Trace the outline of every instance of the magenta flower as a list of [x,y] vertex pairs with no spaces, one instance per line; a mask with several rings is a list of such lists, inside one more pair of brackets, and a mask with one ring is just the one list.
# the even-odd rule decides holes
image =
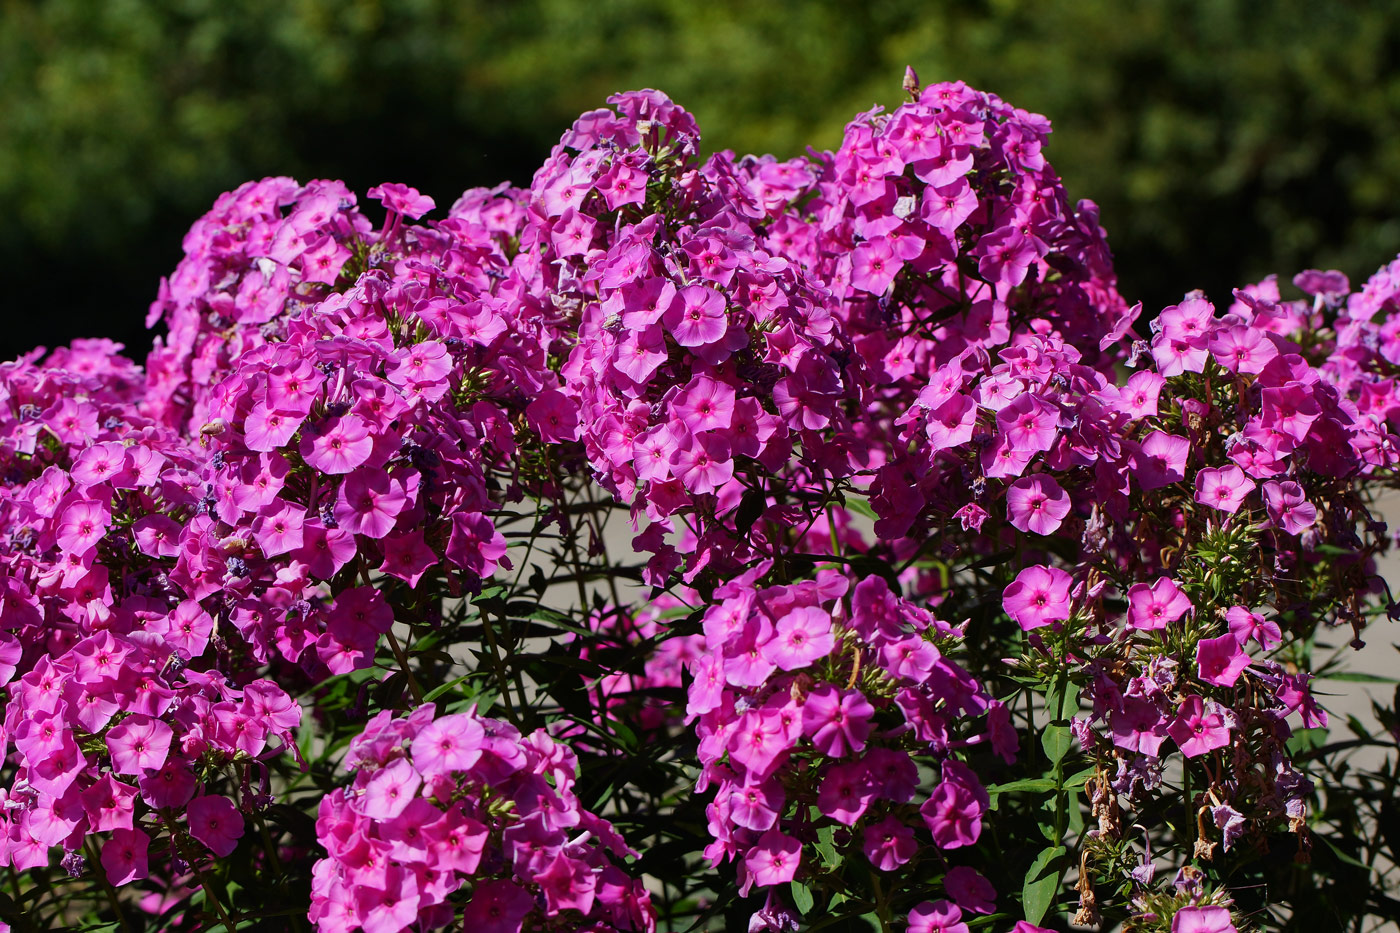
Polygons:
[[1159,406],[1159,395],[1165,380],[1161,375],[1145,370],[1134,373],[1119,391],[1116,409],[1132,419],[1157,417]]
[[460,713],[440,717],[425,727],[414,737],[411,747],[414,768],[424,776],[430,778],[470,769],[480,758],[485,734],[484,728],[472,713]]
[[1244,500],[1255,488],[1255,483],[1246,477],[1243,471],[1236,464],[1227,467],[1201,469],[1196,476],[1195,486],[1196,492],[1195,501],[1230,514],[1236,513]]
[[190,800],[186,807],[190,834],[209,848],[216,856],[225,857],[232,853],[245,830],[244,820],[232,801],[222,795],[204,795]]
[[1129,602],[1128,625],[1133,628],[1145,631],[1159,630],[1180,619],[1192,606],[1190,600],[1170,578],[1160,577],[1152,584],[1138,583],[1130,587],[1128,593]]
[[802,707],[802,730],[822,754],[835,758],[844,757],[848,752],[857,753],[863,750],[872,728],[870,721],[875,711],[864,695],[857,690],[842,690],[829,684],[824,684],[810,691]]
[[1033,565],[1022,570],[1014,581],[1003,590],[1003,606],[1008,615],[1026,631],[1066,620],[1070,615],[1070,588],[1073,580],[1062,570],[1041,565]]
[[1221,366],[1228,371],[1247,374],[1259,374],[1269,361],[1278,355],[1278,351],[1265,332],[1258,328],[1242,325],[1216,330],[1209,341],[1209,349]]
[[1171,933],[1236,933],[1236,928],[1232,922],[1229,910],[1221,906],[1188,906],[1177,911],[1172,920]]
[[911,909],[908,919],[907,933],[968,933],[970,927],[961,921],[962,913],[958,906],[946,900],[939,900],[934,902],[922,902]]
[[578,434],[579,414],[576,406],[562,393],[552,388],[539,394],[526,408],[526,418],[531,427],[542,440],[549,443],[575,440]]
[[1032,453],[1047,451],[1052,447],[1056,438],[1059,413],[1055,406],[1032,394],[1021,394],[997,413],[996,419],[999,430],[1004,434],[1013,450]]
[[107,733],[106,740],[115,773],[140,777],[148,771],[158,770],[165,763],[173,736],[173,731],[170,726],[158,719],[146,715],[135,714],[125,719]]
[[942,779],[919,809],[933,835],[935,844],[942,849],[952,849],[974,844],[980,836],[982,815],[990,803],[989,795],[969,768],[957,760],[949,759],[942,763]]
[[398,816],[415,796],[422,782],[422,777],[408,760],[400,758],[392,764],[376,772],[364,789],[359,810],[368,818],[381,820],[390,820]]
[[1221,715],[1213,710],[1207,710],[1200,695],[1191,694],[1183,700],[1176,717],[1167,727],[1167,731],[1187,757],[1195,757],[1215,749],[1224,747],[1230,743],[1230,730]]
[[966,866],[956,866],[948,870],[944,878],[944,887],[951,899],[963,910],[979,914],[992,914],[996,908],[996,890],[986,878],[976,870]]
[[102,846],[100,858],[108,879],[112,885],[119,886],[148,877],[148,852],[151,838],[139,829],[116,829]]
[[1190,443],[1188,439],[1155,430],[1145,438],[1140,447],[1132,452],[1133,476],[1144,491],[1160,488],[1184,480],[1186,463],[1190,452]]
[[671,409],[675,417],[692,433],[697,433],[730,427],[735,408],[735,392],[733,387],[704,374],[695,377],[671,402]]
[[726,304],[723,295],[716,290],[702,285],[690,285],[680,290],[662,318],[663,323],[681,347],[698,347],[715,343],[725,336],[727,327]]
[[336,475],[349,473],[368,459],[373,449],[373,441],[366,422],[356,414],[347,414],[337,418],[331,418],[314,433],[307,433],[301,442],[300,451],[307,464],[324,473]]
[[1224,687],[1233,686],[1241,674],[1250,664],[1252,659],[1241,651],[1240,643],[1234,634],[1229,633],[1215,638],[1202,640],[1198,643],[1196,656],[1200,677],[1205,682]]
[[763,645],[765,656],[782,670],[791,671],[806,667],[815,661],[831,654],[835,644],[830,615],[818,607],[798,607],[778,621],[775,636]]
[[1236,605],[1227,611],[1226,618],[1230,631],[1242,649],[1248,641],[1253,640],[1266,650],[1279,643],[1282,638],[1281,630],[1276,621],[1267,620],[1260,614]]
[[1035,474],[1018,479],[1006,492],[1007,513],[1009,522],[1020,531],[1043,535],[1049,535],[1058,529],[1071,508],[1070,497],[1049,474]]
[[894,254],[887,237],[880,236],[857,246],[852,252],[851,285],[875,295],[884,295],[905,263]]
[[1304,491],[1298,483],[1291,481],[1269,481],[1264,484],[1262,488],[1266,511],[1271,521],[1278,527],[1290,534],[1300,534],[1314,525],[1317,517],[1317,507],[1306,500]]
[[795,876],[800,863],[801,843],[796,839],[785,835],[774,829],[770,829],[761,836],[745,857],[744,863],[751,884],[767,887],[791,881]]
[[729,443],[722,435],[712,434],[690,435],[686,442],[671,454],[669,463],[672,471],[688,491],[697,494],[714,493],[733,477],[734,467]]
[[884,819],[865,828],[863,834],[862,851],[873,866],[882,871],[893,871],[910,860],[917,853],[918,845],[912,830],[894,815],[887,815]]
[[383,539],[394,529],[397,518],[409,504],[403,482],[378,469],[363,467],[352,471],[342,484],[333,511],[337,524],[345,531],[375,539]]
[[478,933],[520,933],[524,919],[534,908],[534,899],[528,891],[510,881],[500,880],[484,880],[475,887],[463,913],[463,928]]
[[399,183],[384,183],[369,189],[366,193],[367,197],[380,201],[388,211],[400,214],[409,219],[417,219],[435,208],[435,201],[430,197],[422,194],[415,188]]
[[303,546],[303,526],[306,509],[294,502],[279,500],[276,507],[260,514],[253,524],[253,536],[266,557],[272,557],[291,552]]
[[822,776],[816,805],[822,814],[848,826],[854,825],[862,816],[880,789],[874,780],[870,767],[865,761],[836,762],[827,768]]

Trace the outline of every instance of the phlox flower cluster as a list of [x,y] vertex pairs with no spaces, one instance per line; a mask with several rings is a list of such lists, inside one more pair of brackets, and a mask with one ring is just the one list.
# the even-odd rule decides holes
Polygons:
[[[692,661],[687,713],[695,718],[702,772],[696,788],[715,792],[707,811],[715,841],[705,852],[712,862],[738,860],[741,891],[809,878],[817,862],[817,844],[840,829],[843,848],[860,853],[880,872],[913,871],[929,843],[948,853],[978,842],[989,797],[975,773],[951,752],[985,742],[1010,765],[1015,759],[1019,740],[1004,706],[989,699],[979,683],[943,653],[955,648],[962,632],[893,594],[882,577],[870,576],[851,588],[848,577],[820,570],[813,581],[761,588],[754,583],[768,569],[762,565],[716,591],[704,620],[704,650]],[[991,913],[994,893],[976,871],[967,868],[943,881],[947,892],[969,911]],[[931,791],[922,791],[918,765],[936,763],[940,777]]]
[[[722,151],[701,160],[696,121],[658,91],[620,93],[570,127],[528,186],[470,190],[436,220],[434,200],[401,183],[371,189],[386,217],[376,226],[341,182],[264,178],[224,195],[194,227],[148,318],[169,328],[140,369],[101,340],[0,365],[0,683],[6,687],[3,859],[20,872],[94,856],[114,889],[155,876],[182,893],[243,847],[246,824],[284,789],[270,774],[302,762],[294,737],[306,705],[313,728],[359,728],[316,706],[349,681],[378,706],[344,753],[304,846],[267,845],[269,863],[311,866],[311,920],[322,930],[653,930],[657,915],[618,813],[583,806],[590,759],[618,770],[607,721],[672,750],[649,790],[692,767],[710,876],[685,898],[709,897],[729,871],[738,897],[764,898],[751,929],[797,929],[801,896],[866,906],[914,931],[965,931],[1015,902],[1026,852],[1077,846],[1079,923],[1100,919],[1096,885],[1152,931],[1234,930],[1228,897],[1185,874],[1164,894],[1126,826],[1161,809],[1173,755],[1193,778],[1194,859],[1208,862],[1290,831],[1306,853],[1313,783],[1288,748],[1295,727],[1327,723],[1310,685],[1308,644],[1320,625],[1358,637],[1381,587],[1374,561],[1389,544],[1367,496],[1400,465],[1400,259],[1354,292],[1340,272],[1303,272],[1289,301],[1272,278],[1237,291],[1223,311],[1197,292],[1148,320],[1120,296],[1094,204],[1070,201],[1043,153],[1049,122],[956,82],[921,89],[911,77],[908,103],[856,117],[838,149],[783,161]],[[1064,756],[1078,759],[1092,819],[1074,840],[1054,820],[988,840],[993,774],[1068,802]],[[572,610],[544,609],[545,573],[528,603],[508,574],[552,527],[578,595]],[[553,679],[498,648],[547,639],[588,697],[566,713]],[[550,726],[526,734],[443,692],[475,678]],[[615,507],[629,519],[636,569],[609,558],[595,515]],[[1046,771],[1017,733],[1047,720],[1073,734]],[[427,696],[416,679],[467,660],[468,675]],[[618,594],[627,578],[653,590],[642,606]]]
[[317,834],[328,855],[316,864],[310,917],[320,930],[377,933],[445,927],[454,921],[455,906],[447,898],[465,885],[471,889],[461,916],[467,928],[489,933],[537,929],[608,931],[654,931],[648,892],[616,864],[634,853],[607,821],[585,810],[572,790],[578,765],[570,750],[541,731],[525,736],[505,722],[479,716],[474,709],[438,716],[435,705],[427,702],[402,719],[387,709],[372,719],[350,747],[344,763],[355,772],[353,783],[326,796],[318,807]]

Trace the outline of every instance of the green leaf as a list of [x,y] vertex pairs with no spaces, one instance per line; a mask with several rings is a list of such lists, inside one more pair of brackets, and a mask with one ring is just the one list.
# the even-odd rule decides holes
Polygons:
[[834,843],[834,827],[828,825],[818,830],[815,848],[822,859],[825,867],[830,868],[836,867],[840,862]]
[[423,696],[424,702],[430,702],[435,700],[454,688],[467,681],[473,676],[469,674],[447,683],[441,685],[433,689]]
[[1067,850],[1062,846],[1053,846],[1045,849],[1039,854],[1028,871],[1023,885],[1022,902],[1027,921],[1037,926],[1045,916],[1054,900],[1058,889],[1062,871],[1059,867],[1051,868],[1052,864],[1064,855]]
[[1097,765],[1086,768],[1066,779],[1064,787],[1068,789],[1076,789],[1084,786],[1087,782],[1097,771]]
[[1072,745],[1072,734],[1068,725],[1052,723],[1045,727],[1042,734],[1042,746],[1051,763],[1057,763],[1064,759]]
[[803,883],[793,880],[791,884],[791,892],[794,905],[800,914],[804,916],[808,914],[814,905],[814,898],[810,889]]
[[1052,721],[1067,721],[1079,713],[1079,705],[1078,701],[1080,689],[1078,685],[1069,680],[1067,672],[1061,671],[1045,696],[1046,709]]
[[987,788],[988,792],[994,794],[1018,792],[1032,792],[1039,793],[1055,791],[1056,787],[1054,780],[1049,778],[1040,778],[1036,779],[1022,779],[1004,784],[994,785]]

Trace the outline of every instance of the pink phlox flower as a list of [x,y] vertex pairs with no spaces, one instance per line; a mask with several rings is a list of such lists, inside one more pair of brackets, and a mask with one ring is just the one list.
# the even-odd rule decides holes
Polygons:
[[1327,713],[1317,704],[1309,685],[1312,674],[1305,672],[1294,674],[1283,674],[1275,695],[1288,712],[1299,712],[1305,728],[1314,728],[1326,726],[1328,722]]
[[102,847],[100,859],[109,882],[114,886],[119,886],[148,877],[148,852],[151,838],[139,829],[125,828],[114,831]]
[[1014,450],[1033,453],[1047,451],[1052,447],[1056,438],[1060,411],[1053,405],[1032,394],[1019,395],[1007,405],[997,412],[996,419],[999,430],[1005,435]]
[[438,563],[437,555],[425,542],[422,530],[415,528],[385,538],[382,543],[385,558],[380,571],[404,580],[413,588],[426,571]]
[[1134,477],[1145,492],[1184,480],[1186,464],[1189,456],[1190,444],[1188,439],[1155,430],[1145,438],[1140,447],[1130,453]]
[[117,773],[140,777],[147,772],[160,769],[168,755],[173,736],[172,728],[161,720],[148,716],[137,714],[128,717],[106,733],[106,743],[111,756],[113,769]]
[[1008,615],[1026,631],[1066,620],[1070,615],[1070,591],[1072,579],[1066,571],[1042,565],[1033,565],[1022,570],[1014,581],[1003,590],[1003,606]]
[[1033,242],[1014,227],[1005,227],[984,236],[978,241],[976,251],[979,256],[979,272],[984,280],[995,285],[1004,285],[1013,288],[1025,280],[1032,263],[1038,259],[1038,253]]
[[794,609],[777,622],[775,636],[763,645],[765,656],[783,670],[790,671],[801,669],[830,654],[835,645],[830,614],[817,607],[800,607]]
[[252,531],[254,537],[265,556],[273,557],[296,550],[303,545],[303,526],[306,510],[303,506],[284,500],[279,500],[276,506],[265,510],[254,520]]
[[1185,613],[1193,608],[1189,599],[1180,589],[1174,581],[1167,577],[1159,577],[1153,584],[1139,583],[1130,586],[1128,593],[1129,602],[1128,625],[1132,628],[1145,631],[1159,630],[1180,619]]
[[950,868],[944,878],[944,887],[951,899],[965,911],[984,915],[994,913],[996,908],[996,889],[986,878],[975,869],[961,865]]
[[550,234],[551,241],[558,256],[567,257],[584,255],[589,249],[593,239],[596,222],[593,218],[577,212],[576,208],[570,207],[555,221]]
[[873,866],[879,870],[889,872],[910,861],[917,852],[918,846],[913,830],[892,814],[878,822],[867,826],[863,831],[862,851]]
[[1179,909],[1172,918],[1171,933],[1236,933],[1236,928],[1233,923],[1228,908],[1221,906],[1208,905],[1204,906],[1189,906]]
[[946,233],[952,233],[966,221],[976,209],[978,204],[977,195],[964,178],[958,178],[952,183],[934,188],[926,189],[922,197],[921,216],[929,225]]
[[1133,374],[1119,391],[1117,401],[1114,407],[1130,419],[1151,418],[1158,416],[1160,392],[1166,380],[1160,375],[1147,370],[1143,370]]
[[1228,687],[1233,686],[1243,671],[1252,663],[1252,659],[1241,651],[1240,643],[1231,632],[1215,638],[1203,639],[1198,643],[1196,656],[1199,674],[1203,681],[1219,686]]
[[91,832],[105,832],[121,829],[129,829],[133,827],[134,805],[137,788],[116,780],[109,774],[105,774],[80,794],[83,808],[86,812]]
[[1262,488],[1265,507],[1271,521],[1289,534],[1300,534],[1314,525],[1317,517],[1317,508],[1306,499],[1302,485],[1292,481],[1270,481],[1265,483]]
[[959,447],[971,440],[977,422],[978,406],[971,397],[958,393],[929,412],[925,429],[925,433],[935,451]]
[[1230,514],[1236,513],[1245,499],[1255,488],[1256,484],[1246,476],[1238,466],[1233,465],[1222,468],[1206,468],[1197,472],[1195,483],[1195,501]]
[[734,470],[731,448],[727,439],[719,434],[689,434],[683,442],[670,456],[669,462],[672,471],[688,491],[695,494],[713,493],[732,479]]
[[686,430],[693,434],[730,427],[735,409],[735,392],[732,387],[708,375],[702,374],[694,377],[687,385],[671,402],[672,415],[683,424]]
[[919,809],[933,836],[935,844],[941,849],[952,849],[975,843],[980,836],[982,815],[990,803],[990,797],[969,767],[951,758],[942,762],[942,779]]
[[754,884],[764,887],[790,882],[795,876],[801,861],[801,844],[799,840],[783,834],[775,829],[770,829],[761,836],[745,857],[744,863],[747,875],[742,893],[747,894],[748,889]]
[[441,717],[423,728],[413,739],[411,747],[414,765],[420,773],[429,778],[470,769],[480,759],[485,730],[473,713],[459,713]]
[[504,537],[487,516],[480,513],[458,512],[451,517],[452,528],[445,554],[448,561],[485,579],[493,575],[500,565],[510,569],[511,563],[506,556],[507,544]]
[[94,547],[105,535],[112,522],[111,512],[106,504],[93,500],[78,499],[67,506],[62,512],[57,527],[57,544],[64,552],[83,553]]
[[664,331],[660,324],[650,324],[629,333],[626,338],[616,345],[614,368],[639,385],[644,385],[667,358]]
[[1248,374],[1257,374],[1263,370],[1266,364],[1278,354],[1277,348],[1260,328],[1243,325],[1235,325],[1217,330],[1210,336],[1209,349],[1217,361],[1227,371]]
[[862,751],[872,728],[873,707],[859,690],[844,690],[828,684],[824,684],[809,692],[802,706],[802,730],[822,754],[835,758]]
[[749,709],[742,716],[727,742],[731,760],[745,768],[748,772],[750,781],[761,781],[769,776],[792,745],[783,726],[781,715],[773,710]]
[[1138,752],[1149,757],[1156,757],[1161,745],[1168,736],[1166,728],[1168,721],[1153,700],[1147,697],[1129,694],[1124,696],[1122,709],[1110,709],[1109,722],[1114,745],[1131,752]]
[[1227,611],[1226,619],[1231,633],[1235,638],[1242,649],[1248,641],[1253,640],[1266,650],[1281,642],[1282,632],[1276,621],[1266,619],[1258,613],[1241,606],[1234,606]]
[[1230,730],[1223,717],[1213,709],[1207,710],[1200,695],[1191,694],[1182,701],[1177,717],[1167,726],[1168,733],[1187,757],[1196,757],[1209,751],[1227,746],[1230,742]]
[[698,347],[715,343],[724,337],[727,329],[726,303],[722,294],[714,289],[701,285],[690,285],[679,291],[662,318],[663,323],[681,347]]
[[232,853],[245,830],[244,819],[232,801],[220,795],[205,795],[190,800],[186,807],[190,835],[206,845],[217,857],[226,857]]
[[968,933],[970,927],[961,921],[962,913],[958,906],[946,900],[939,900],[934,902],[921,902],[910,911],[908,919],[907,933]]
[[390,357],[397,363],[387,374],[388,382],[398,386],[421,385],[435,385],[444,381],[453,370],[453,361],[446,347],[438,341],[423,341],[395,351]]
[[1043,535],[1050,535],[1059,527],[1071,508],[1070,497],[1051,475],[1045,474],[1036,474],[1023,477],[1012,484],[1006,493],[1008,521],[1020,531]]
[[269,452],[287,445],[305,421],[304,416],[278,411],[268,404],[260,402],[252,407],[242,425],[245,445],[251,450],[262,452]]
[[548,389],[537,395],[526,408],[526,418],[532,430],[546,443],[554,443],[578,439],[579,413],[576,404],[556,389]]
[[[347,261],[353,256],[352,252],[331,235],[323,235],[315,240],[299,255],[303,281],[334,285]],[[268,316],[281,306],[280,302],[262,315]]]
[[1301,443],[1308,439],[1309,433],[1322,415],[1322,411],[1311,387],[1294,382],[1280,387],[1265,387],[1261,394],[1261,426],[1283,434],[1296,443]]
[[74,461],[70,473],[76,488],[84,490],[102,483],[111,483],[117,486],[122,485],[121,480],[130,478],[127,449],[120,444],[113,442],[101,442],[93,445],[82,452]]
[[422,776],[407,759],[400,758],[388,766],[373,774],[364,788],[357,807],[360,813],[371,819],[388,820],[398,817],[413,799],[422,783]]
[[752,782],[732,787],[729,793],[729,816],[737,825],[755,832],[763,832],[773,827],[784,807],[785,797],[781,784],[775,779],[771,778],[757,783]]
[[475,933],[521,933],[524,919],[535,907],[535,900],[528,891],[512,882],[504,880],[484,880],[475,887],[463,913],[463,929],[471,929]]
[[847,826],[852,826],[859,820],[878,793],[880,786],[864,761],[835,762],[827,767],[821,778],[818,791],[817,806],[821,813]]
[[193,797],[198,783],[194,775],[183,763],[173,758],[167,758],[166,762],[157,770],[147,773],[137,782],[143,799],[148,805],[158,809],[183,807]]
[[409,219],[417,219],[435,208],[435,202],[431,197],[422,194],[415,188],[399,183],[384,183],[371,188],[366,193],[367,197],[380,201],[386,210],[400,214]]
[[362,418],[354,414],[348,414],[329,419],[315,432],[309,432],[304,436],[299,449],[307,464],[324,473],[336,475],[349,473],[365,462],[373,451],[374,443],[366,423]]
[[351,472],[341,486],[333,512],[337,524],[345,531],[375,539],[382,539],[393,530],[398,517],[410,504],[403,480],[378,469],[363,467]]
[[905,263],[894,254],[889,238],[880,236],[856,246],[851,255],[852,268],[851,275],[851,285],[875,295],[884,295]]

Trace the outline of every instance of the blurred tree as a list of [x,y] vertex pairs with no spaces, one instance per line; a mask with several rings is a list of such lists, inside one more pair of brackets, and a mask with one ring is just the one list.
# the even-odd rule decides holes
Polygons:
[[903,65],[914,64],[925,81],[963,79],[1056,121],[1049,153],[1073,194],[1098,200],[1117,254],[1124,293],[1158,307],[1196,286],[1223,300],[1231,287],[1270,272],[1329,265],[1362,277],[1400,247],[1400,1],[1321,4],[1292,0],[1149,0],[1127,5],[1106,0],[875,0],[859,5],[831,0],[394,0],[0,0],[0,198],[9,207],[0,242],[9,270],[0,356],[95,333],[119,336],[143,352],[142,309],[178,258],[181,231],[223,190],[264,174],[342,178],[358,190],[388,179],[413,183],[446,204],[463,188],[507,179],[524,184],[571,118],[620,88],[657,86],[694,112],[711,147],[789,155],[838,144],[843,123],[875,104],[897,105]]

